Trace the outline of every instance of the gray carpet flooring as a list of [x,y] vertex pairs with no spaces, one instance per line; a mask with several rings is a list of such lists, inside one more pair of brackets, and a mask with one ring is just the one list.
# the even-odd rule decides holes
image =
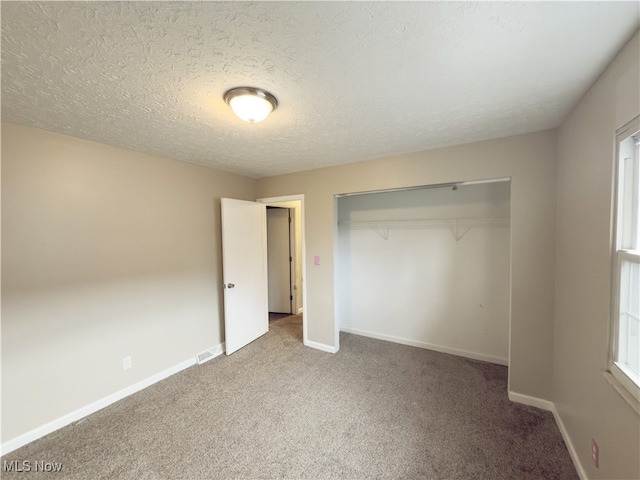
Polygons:
[[3,457],[2,460],[62,462],[61,473],[3,473],[2,479],[48,478],[87,479],[441,479],[578,479],[577,475],[551,413],[513,403],[507,399],[507,368],[444,354],[343,333],[340,352],[333,355],[303,347],[301,317],[293,316],[271,323],[269,333],[229,357],[223,356],[186,370],[91,415],[76,425],[68,426]]

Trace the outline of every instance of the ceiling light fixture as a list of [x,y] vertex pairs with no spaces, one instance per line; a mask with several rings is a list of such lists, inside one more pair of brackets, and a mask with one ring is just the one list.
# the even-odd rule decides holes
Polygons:
[[239,118],[252,124],[264,120],[271,112],[275,110],[278,104],[277,99],[271,94],[261,89],[250,87],[238,87],[227,91],[224,95],[224,100]]

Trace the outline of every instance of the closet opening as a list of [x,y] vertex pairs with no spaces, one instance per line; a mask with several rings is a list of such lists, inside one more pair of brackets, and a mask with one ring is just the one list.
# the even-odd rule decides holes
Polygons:
[[510,280],[510,179],[496,179],[344,195],[337,196],[337,254],[336,295],[338,320],[341,331],[438,351],[503,365],[509,364],[510,304],[511,291]]

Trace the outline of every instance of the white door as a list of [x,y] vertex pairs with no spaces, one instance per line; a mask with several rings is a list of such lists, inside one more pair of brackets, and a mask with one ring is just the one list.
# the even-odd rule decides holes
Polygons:
[[225,331],[225,353],[229,355],[256,339],[268,331],[268,300],[266,234],[266,209],[264,204],[238,200],[222,198],[221,203],[224,301]]
[[290,213],[288,208],[267,208],[267,215],[268,272],[269,312],[284,313],[292,313],[291,306],[292,299],[291,294],[291,263],[292,259],[290,248]]

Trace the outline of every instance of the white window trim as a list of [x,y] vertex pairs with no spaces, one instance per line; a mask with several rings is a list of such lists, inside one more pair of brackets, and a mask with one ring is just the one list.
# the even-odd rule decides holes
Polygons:
[[619,296],[621,264],[623,260],[639,263],[640,252],[622,249],[618,249],[618,197],[620,169],[620,143],[640,130],[640,116],[638,116],[616,131],[616,145],[614,161],[613,216],[611,242],[611,272],[612,278],[610,332],[609,353],[606,370],[604,374],[606,379],[634,410],[640,416],[640,389],[626,372],[625,365],[616,362],[618,345],[618,331],[620,307]]

